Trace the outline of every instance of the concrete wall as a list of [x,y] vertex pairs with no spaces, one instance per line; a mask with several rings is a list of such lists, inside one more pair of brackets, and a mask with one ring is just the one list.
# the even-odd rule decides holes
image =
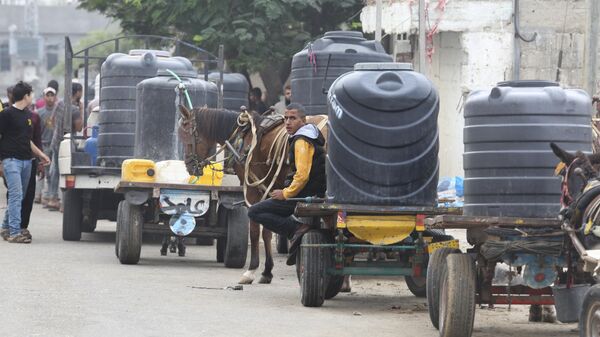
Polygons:
[[[439,31],[434,38],[434,51],[428,71],[428,75],[440,92],[441,104],[439,120],[440,130],[440,159],[442,176],[463,175],[462,164],[463,145],[462,141],[463,115],[461,102],[469,91],[488,88],[500,81],[513,79],[514,45],[513,0],[449,0],[444,11],[437,9],[437,1],[431,0],[430,25],[437,23]],[[533,43],[519,42],[521,59],[519,70],[521,79],[556,80],[559,53],[562,49],[563,57],[559,81],[563,87],[584,88],[587,12],[588,0],[520,0],[520,32],[527,38],[538,32]],[[385,34],[418,34],[418,1],[402,0],[384,1],[382,24]],[[375,10],[374,1],[369,1],[361,14],[364,32],[373,32],[375,28]]]

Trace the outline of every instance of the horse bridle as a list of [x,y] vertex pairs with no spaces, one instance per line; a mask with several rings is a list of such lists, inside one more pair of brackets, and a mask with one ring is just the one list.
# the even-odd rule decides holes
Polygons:
[[569,189],[568,182],[569,178],[571,174],[571,169],[575,163],[579,160],[579,158],[575,158],[571,163],[564,168],[565,172],[563,179],[561,183],[561,206],[564,208],[569,206],[574,200]]

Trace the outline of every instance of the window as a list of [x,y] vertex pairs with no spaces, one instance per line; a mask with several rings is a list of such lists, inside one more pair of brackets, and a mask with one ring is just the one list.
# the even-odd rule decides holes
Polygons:
[[10,71],[11,69],[11,58],[9,52],[9,46],[7,42],[0,44],[0,71]]
[[58,61],[58,45],[47,45],[46,48],[46,62],[47,70],[49,71],[51,70],[57,65]]

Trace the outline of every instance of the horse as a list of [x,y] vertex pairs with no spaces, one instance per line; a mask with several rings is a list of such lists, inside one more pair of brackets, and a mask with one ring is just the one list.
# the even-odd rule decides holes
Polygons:
[[[247,204],[252,205],[266,198],[270,190],[284,188],[284,181],[289,169],[289,165],[286,161],[287,157],[287,136],[283,122],[266,128],[261,134],[260,127],[268,117],[246,112],[239,113],[225,109],[193,108],[191,111],[180,105],[180,116],[178,130],[179,137],[184,146],[184,159],[189,173],[197,176],[217,143],[222,147],[234,142],[234,155],[242,154],[233,161],[233,168],[240,181],[244,185],[245,197]],[[251,257],[248,269],[241,277],[239,284],[250,284],[256,279],[254,275],[260,264],[259,250],[260,224],[250,221],[250,231]],[[273,277],[272,273],[273,263],[271,243],[272,233],[263,227],[262,234],[265,250],[265,264],[259,283],[264,284],[270,284]],[[307,123],[312,123],[319,126],[323,134],[327,139],[327,116],[323,115],[307,116]],[[281,158],[273,158],[274,147],[280,149],[284,145]],[[247,184],[252,180],[254,184]]]

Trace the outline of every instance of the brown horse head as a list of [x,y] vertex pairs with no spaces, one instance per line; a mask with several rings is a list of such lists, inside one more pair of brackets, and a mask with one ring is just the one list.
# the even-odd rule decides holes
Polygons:
[[600,166],[600,154],[587,155],[580,151],[578,151],[574,154],[568,152],[561,148],[556,143],[551,143],[550,146],[555,155],[561,160],[561,164],[557,165],[556,174],[562,177],[562,200],[563,206],[569,205],[583,190],[589,181],[598,177]]
[[185,106],[179,105],[180,115],[178,130],[179,139],[184,146],[184,158],[188,172],[193,175],[202,175],[202,163],[214,150],[217,143],[222,144],[227,140],[235,128],[238,114],[229,110],[221,109],[215,109],[204,107],[198,107],[188,110]]

